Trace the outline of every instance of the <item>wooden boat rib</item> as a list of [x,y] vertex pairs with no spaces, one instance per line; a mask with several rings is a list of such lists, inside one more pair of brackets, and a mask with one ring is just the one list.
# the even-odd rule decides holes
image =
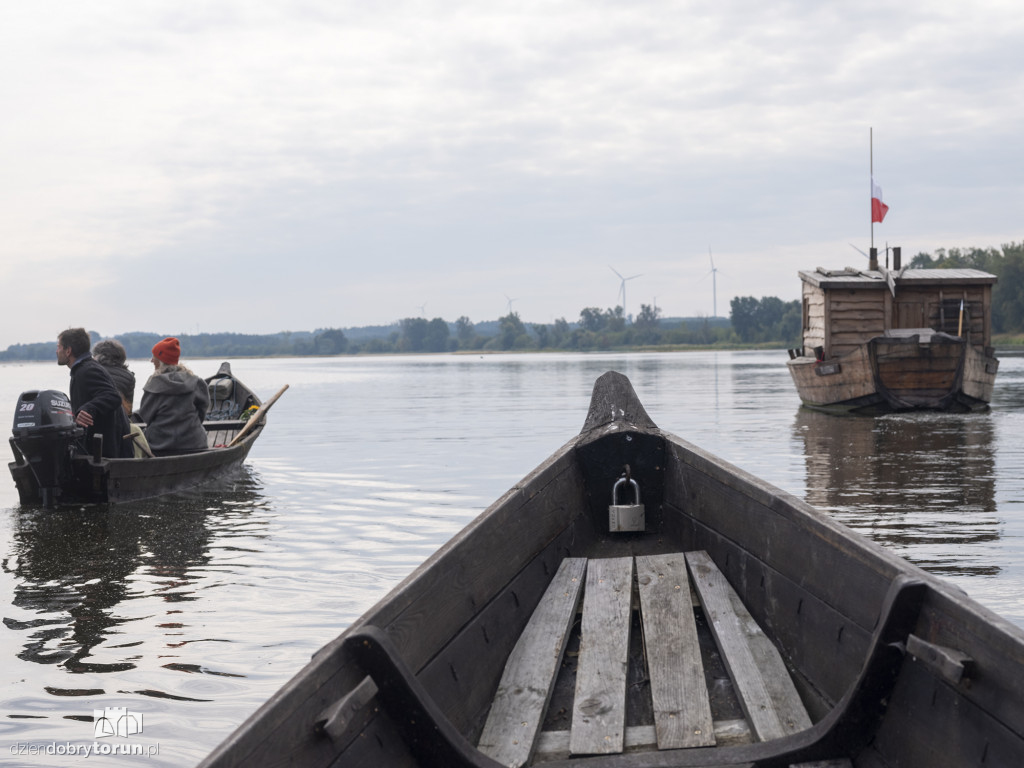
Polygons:
[[[72,455],[57,493],[60,503],[115,503],[150,498],[195,487],[225,475],[243,462],[262,431],[265,421],[265,410],[251,423],[241,417],[248,408],[265,406],[254,392],[232,374],[230,363],[224,362],[215,375],[206,379],[211,391],[211,409],[203,426],[207,432],[209,450],[182,455],[118,459],[104,458],[97,449],[91,454],[77,452]],[[32,464],[19,447],[16,438],[12,437],[10,443],[16,460],[8,465],[18,490],[21,503],[26,505],[47,503]]]
[[[202,766],[600,766],[942,766],[1024,764],[1024,633],[972,601],[960,591],[853,533],[803,502],[653,425],[624,376],[610,372],[598,379],[583,431],[497,501],[314,658],[203,762]],[[626,465],[643,496],[625,500],[640,529],[614,533],[609,502]]]

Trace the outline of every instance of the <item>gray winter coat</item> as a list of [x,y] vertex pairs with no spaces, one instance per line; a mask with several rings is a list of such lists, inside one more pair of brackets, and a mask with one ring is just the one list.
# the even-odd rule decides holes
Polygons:
[[207,435],[202,423],[210,404],[208,389],[206,382],[180,366],[168,366],[151,376],[144,386],[139,411],[140,416],[146,424],[145,435],[153,453],[159,456],[194,452],[208,449]]

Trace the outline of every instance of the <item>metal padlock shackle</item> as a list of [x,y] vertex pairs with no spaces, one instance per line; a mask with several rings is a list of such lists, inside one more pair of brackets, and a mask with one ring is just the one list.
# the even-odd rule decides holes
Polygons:
[[640,505],[641,503],[640,489],[638,484],[635,479],[629,478],[623,476],[618,479],[613,486],[612,499],[612,506],[618,506],[617,493],[620,486],[628,481],[633,488],[635,496],[634,505]]

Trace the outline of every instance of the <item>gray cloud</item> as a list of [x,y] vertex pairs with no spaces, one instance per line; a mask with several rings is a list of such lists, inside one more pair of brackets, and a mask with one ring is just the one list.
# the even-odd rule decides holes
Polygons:
[[[710,314],[709,289],[701,284],[710,244],[720,256],[719,313],[733,295],[797,296],[797,268],[852,261],[848,241],[868,238],[868,126],[875,128],[875,173],[893,210],[875,240],[901,243],[910,253],[945,245],[995,245],[1017,237],[1024,163],[1017,128],[1021,121],[1019,52],[1024,22],[1013,4],[746,2],[393,3],[381,8],[330,3],[134,4],[114,0],[86,6],[24,5],[0,33],[0,65],[20,75],[0,82],[0,96],[13,118],[0,125],[0,155],[6,170],[0,190],[1,345],[52,336],[54,328],[83,323],[109,334],[135,329],[268,331],[383,322],[409,315],[426,300],[431,313],[487,319],[505,311],[504,294],[524,296],[515,308],[528,320],[546,320],[615,301],[608,263],[645,275],[631,294],[675,314]],[[16,287],[16,277],[30,261],[75,273],[54,279],[55,289]],[[246,285],[265,301],[206,301],[202,285]],[[152,302],[145,295],[171,285],[175,301]]]

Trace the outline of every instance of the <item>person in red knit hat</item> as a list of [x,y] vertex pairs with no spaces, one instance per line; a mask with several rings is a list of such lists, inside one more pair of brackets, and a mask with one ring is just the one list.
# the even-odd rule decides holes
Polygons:
[[180,343],[177,338],[167,337],[153,346],[151,359],[155,370],[144,386],[139,413],[146,424],[145,436],[154,455],[171,455],[201,451],[208,448],[206,431],[202,424],[210,404],[208,388],[206,382],[180,363]]
[[174,337],[168,337],[159,342],[152,348],[153,362],[160,362],[170,366],[178,364],[180,357],[180,343],[178,339]]

